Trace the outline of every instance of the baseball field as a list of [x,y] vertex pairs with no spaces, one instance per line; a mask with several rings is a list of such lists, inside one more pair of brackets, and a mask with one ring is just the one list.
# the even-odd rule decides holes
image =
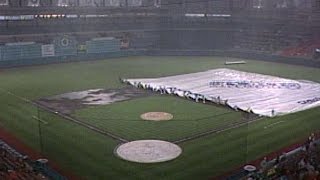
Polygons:
[[[126,99],[101,105],[82,105],[76,100],[71,102],[63,100],[58,102],[49,98],[72,92],[80,92],[97,89],[114,93],[131,87],[120,82],[118,78],[152,78],[197,72],[219,68],[226,68],[224,64],[227,58],[215,57],[154,57],[142,56],[110,59],[99,61],[69,63],[6,69],[0,69],[0,125],[14,134],[25,143],[43,154],[51,160],[56,162],[63,168],[85,179],[95,180],[110,179],[205,179],[212,178],[272,152],[305,139],[311,133],[320,130],[320,107],[284,116],[270,118],[258,117],[248,118],[244,113],[232,110],[222,106],[188,100],[183,98],[140,90],[137,94]],[[175,143],[182,148],[182,153],[178,158],[168,162],[152,164],[142,164],[130,162],[121,159],[114,154],[115,148],[123,142],[146,139],[152,139],[163,140]],[[320,83],[320,69],[284,64],[250,60],[244,59],[247,63],[227,67],[232,69],[293,79],[314,81]],[[148,112],[165,112],[172,115],[172,119],[165,121],[147,121],[141,118],[141,115]],[[40,107],[36,105],[41,101],[46,101]]]

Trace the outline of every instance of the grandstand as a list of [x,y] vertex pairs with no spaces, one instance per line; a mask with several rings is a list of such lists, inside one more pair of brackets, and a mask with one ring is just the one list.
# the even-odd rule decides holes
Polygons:
[[1,152],[0,161],[1,167],[0,174],[0,178],[2,179],[19,180],[17,179],[26,180],[33,179],[37,180],[44,179],[44,180],[51,179],[58,179],[63,180],[67,178],[65,178],[50,168],[47,164],[47,160],[45,159],[41,159],[35,160],[29,159],[29,157],[25,155],[23,155],[19,152],[6,143],[4,141],[0,140]]
[[[283,169],[279,172],[278,166],[291,168],[295,175],[286,177],[296,178],[299,173],[287,164],[301,160],[300,155],[307,156],[308,150],[298,151],[299,158],[282,162],[274,165],[270,155],[292,146],[296,148],[311,134],[319,131],[320,125],[319,119],[320,47],[320,0],[0,0],[0,130],[20,139],[22,144],[49,160],[49,165],[36,158],[23,159],[21,149],[11,144],[7,136],[0,136],[2,148],[0,179],[43,179],[239,179],[243,178],[264,179],[280,179]],[[268,155],[268,168],[259,167],[258,161]],[[253,174],[242,169],[247,165],[257,165]],[[313,163],[312,176],[317,176],[320,169]],[[166,149],[159,144],[152,144],[161,141],[174,149]],[[311,156],[319,153],[316,147]],[[129,150],[120,148],[127,147],[132,144]],[[12,148],[16,153],[8,153]]]

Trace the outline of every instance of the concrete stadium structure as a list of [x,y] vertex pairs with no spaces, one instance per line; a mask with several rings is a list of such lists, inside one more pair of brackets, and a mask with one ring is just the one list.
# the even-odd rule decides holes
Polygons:
[[[135,2],[128,0],[119,1],[120,6],[111,6],[105,1],[100,1],[94,5],[82,5],[81,0],[70,0],[68,6],[58,6],[60,1],[50,0],[40,0],[36,7],[29,7],[27,1],[9,0],[7,5],[0,6],[0,17],[0,43],[28,41],[51,42],[57,34],[68,34],[74,36],[81,42],[93,37],[111,36],[130,41],[129,49],[162,50],[228,50],[249,51],[269,53],[276,53],[284,48],[292,46],[319,38],[320,24],[319,1],[312,0],[301,3],[291,0],[283,1],[262,1],[256,4],[261,1],[249,0],[244,1],[234,0],[218,0],[193,3],[185,0],[165,1],[141,0],[136,6],[129,6]],[[31,15],[25,18],[20,15]]]

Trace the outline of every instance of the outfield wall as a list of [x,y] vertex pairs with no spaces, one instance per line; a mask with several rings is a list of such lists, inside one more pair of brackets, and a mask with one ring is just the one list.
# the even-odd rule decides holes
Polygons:
[[7,61],[0,61],[0,68],[13,67],[23,66],[38,65],[48,64],[59,63],[73,62],[82,61],[87,61],[102,60],[108,58],[122,57],[133,56],[140,56],[145,54],[145,50],[124,50],[126,51],[112,52],[96,54],[93,54],[79,53],[76,55],[63,56],[45,57],[29,59],[19,59]]
[[146,55],[153,56],[212,56],[229,57],[250,59],[289,64],[320,68],[320,61],[315,60],[306,58],[298,57],[288,57],[250,51],[228,50],[163,50],[155,49],[151,50],[143,49],[137,49],[123,50],[111,52],[104,52],[92,53],[78,52],[64,55],[44,57],[22,58],[13,59],[7,60],[4,57],[4,48],[0,46],[0,68],[22,66],[45,64],[58,63],[79,61],[83,61],[102,60],[108,58],[122,57],[133,56],[142,56]]
[[25,42],[7,43],[1,46],[0,47],[0,67],[8,67],[23,66],[56,63],[76,61],[82,61],[97,60],[101,59],[119,57],[141,55],[145,54],[143,50],[129,50],[128,47],[123,49],[120,39],[113,37],[108,37],[94,38],[89,40],[85,42],[78,42],[76,38],[72,36],[66,35],[58,36],[54,38],[52,42],[45,44],[38,43],[34,42]]

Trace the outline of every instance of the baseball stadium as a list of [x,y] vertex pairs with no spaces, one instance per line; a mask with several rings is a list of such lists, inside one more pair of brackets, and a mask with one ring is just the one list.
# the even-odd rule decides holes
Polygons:
[[0,180],[44,180],[171,179],[264,180],[289,180],[320,179],[320,0],[0,0]]

